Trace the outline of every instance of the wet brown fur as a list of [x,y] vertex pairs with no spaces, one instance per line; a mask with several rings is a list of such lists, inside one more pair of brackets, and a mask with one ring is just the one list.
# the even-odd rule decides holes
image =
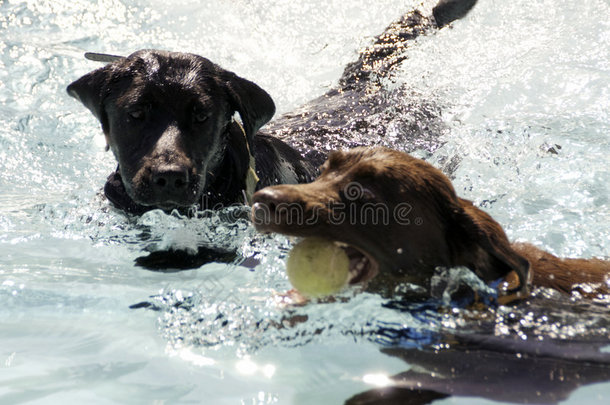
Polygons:
[[[376,279],[396,282],[402,279],[428,281],[437,267],[467,266],[487,283],[504,277],[521,296],[527,294],[529,285],[549,287],[567,293],[577,290],[584,295],[608,294],[608,279],[610,275],[610,261],[598,259],[560,259],[527,243],[510,243],[501,226],[489,215],[467,200],[458,197],[449,179],[439,170],[424,161],[400,152],[384,148],[357,148],[349,151],[333,152],[322,168],[322,173],[313,183],[297,185],[282,185],[265,188],[254,195],[253,219],[258,230],[301,236],[323,236],[349,244],[365,251],[379,263],[380,271]],[[388,210],[395,214],[388,223],[378,223],[363,215],[366,204]],[[400,204],[409,209],[407,218],[397,221],[396,209]],[[302,215],[301,221],[294,217],[295,213]],[[281,207],[292,207],[283,213]],[[263,218],[263,207],[268,217]]]

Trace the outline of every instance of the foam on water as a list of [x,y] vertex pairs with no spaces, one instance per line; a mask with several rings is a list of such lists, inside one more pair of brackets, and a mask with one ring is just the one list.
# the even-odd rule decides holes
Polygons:
[[[97,193],[116,163],[104,147],[100,128],[90,113],[64,93],[66,84],[100,65],[82,59],[84,50],[126,55],[137,49],[151,47],[199,53],[269,90],[282,114],[326,92],[369,39],[418,2],[393,0],[304,2],[256,0],[206,3],[190,0],[169,7],[159,0],[0,1],[0,303],[0,382],[0,402],[182,402],[209,399],[210,403],[337,403],[367,388],[363,375],[389,375],[406,370],[404,361],[381,354],[378,347],[398,344],[417,347],[431,343],[439,330],[487,331],[493,326],[495,335],[564,340],[609,337],[608,301],[592,304],[539,290],[530,307],[504,308],[476,314],[457,308],[439,311],[439,304],[389,302],[376,295],[349,291],[337,302],[287,309],[279,306],[272,296],[289,288],[283,265],[292,240],[259,235],[238,215],[228,222],[231,211],[188,218],[153,211],[140,218],[129,218],[111,209]],[[459,195],[473,200],[501,223],[511,238],[531,241],[556,254],[577,256],[610,255],[610,55],[610,4],[601,0],[579,2],[486,0],[479,3],[467,18],[433,35],[419,38],[408,50],[409,57],[389,86],[438,106],[448,130],[442,134],[444,145],[432,154],[422,149],[414,153],[441,167],[453,167],[452,178]],[[213,242],[261,261],[254,269],[235,264],[212,264],[179,273],[157,273],[134,266],[134,260],[151,250],[173,247],[191,248]],[[605,403],[610,395],[609,383],[579,389],[566,403]],[[148,309],[129,309],[137,303],[148,303]],[[478,285],[468,274],[461,274],[469,284]]]

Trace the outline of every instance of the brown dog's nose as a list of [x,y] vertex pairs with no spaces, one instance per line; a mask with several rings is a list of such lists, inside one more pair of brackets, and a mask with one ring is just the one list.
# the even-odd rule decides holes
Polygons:
[[282,222],[285,216],[289,214],[296,209],[299,211],[300,201],[294,194],[292,185],[278,185],[264,188],[258,191],[253,195],[252,202],[252,220],[256,228],[260,230],[267,230],[269,226]]
[[252,198],[252,219],[255,224],[263,224],[269,222],[275,211],[277,204],[281,197],[281,193],[273,187],[267,187],[256,192]]
[[164,166],[153,169],[151,175],[152,185],[156,192],[165,192],[170,193],[184,190],[187,186],[189,182],[189,175],[186,167],[176,165],[174,166]]

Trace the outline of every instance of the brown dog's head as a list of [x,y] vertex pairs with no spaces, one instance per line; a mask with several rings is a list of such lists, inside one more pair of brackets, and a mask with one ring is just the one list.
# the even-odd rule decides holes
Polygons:
[[236,132],[232,118],[235,112],[239,113],[243,122],[244,132],[237,131],[244,159],[248,159],[247,150],[253,148],[253,138],[258,129],[272,117],[276,108],[269,95],[257,85],[219,67],[203,57],[190,54],[148,50],[142,50],[89,73],[68,86],[68,93],[83,103],[100,121],[109,146],[119,163],[119,171],[128,194],[137,204],[168,209],[197,203],[226,156],[231,131]]
[[298,236],[323,236],[347,245],[352,283],[366,281],[378,275],[384,278],[417,280],[426,283],[437,267],[467,266],[487,282],[502,278],[512,271],[516,272],[520,281],[520,288],[526,288],[529,265],[525,259],[512,250],[503,229],[491,217],[465,200],[458,198],[450,182],[444,174],[427,163],[401,152],[383,148],[358,148],[345,152],[333,152],[322,168],[318,179],[309,184],[272,186],[258,191],[253,198],[253,220],[258,230]]

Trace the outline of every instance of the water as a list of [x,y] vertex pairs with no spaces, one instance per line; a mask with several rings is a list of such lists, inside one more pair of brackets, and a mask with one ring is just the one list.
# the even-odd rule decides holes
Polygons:
[[[417,1],[349,1],[303,2],[249,0],[226,2],[185,1],[170,8],[158,0],[38,1],[0,1],[0,355],[0,403],[125,403],[302,404],[337,403],[374,386],[374,380],[410,369],[405,361],[379,351],[400,341],[404,348],[433,344],[439,331],[491,333],[541,344],[556,355],[552,342],[573,342],[576,346],[562,352],[597,356],[576,343],[590,340],[609,352],[608,300],[590,303],[540,290],[528,306],[471,313],[458,308],[438,312],[438,306],[389,303],[372,294],[348,292],[342,301],[283,310],[272,295],[289,287],[282,268],[291,240],[257,235],[246,220],[226,221],[227,212],[193,219],[153,212],[132,220],[109,208],[98,192],[116,163],[104,149],[100,127],[86,110],[64,93],[67,83],[99,65],[81,58],[84,51],[127,54],[141,47],[196,52],[258,83],[272,94],[281,115],[329,90],[361,46]],[[413,152],[450,171],[458,194],[473,200],[498,220],[512,239],[531,241],[557,255],[610,256],[610,85],[610,6],[607,1],[558,2],[482,1],[467,18],[442,31],[415,41],[392,86],[440,108],[444,128],[442,146],[431,153],[422,149]],[[254,270],[238,265],[210,264],[189,272],[157,273],[133,265],[148,250],[171,246],[192,247],[208,241],[238,248],[244,256],[255,255],[262,261]],[[610,382],[588,379],[589,384],[568,394],[565,403],[608,403]],[[447,403],[492,403],[467,394],[443,401]]]

